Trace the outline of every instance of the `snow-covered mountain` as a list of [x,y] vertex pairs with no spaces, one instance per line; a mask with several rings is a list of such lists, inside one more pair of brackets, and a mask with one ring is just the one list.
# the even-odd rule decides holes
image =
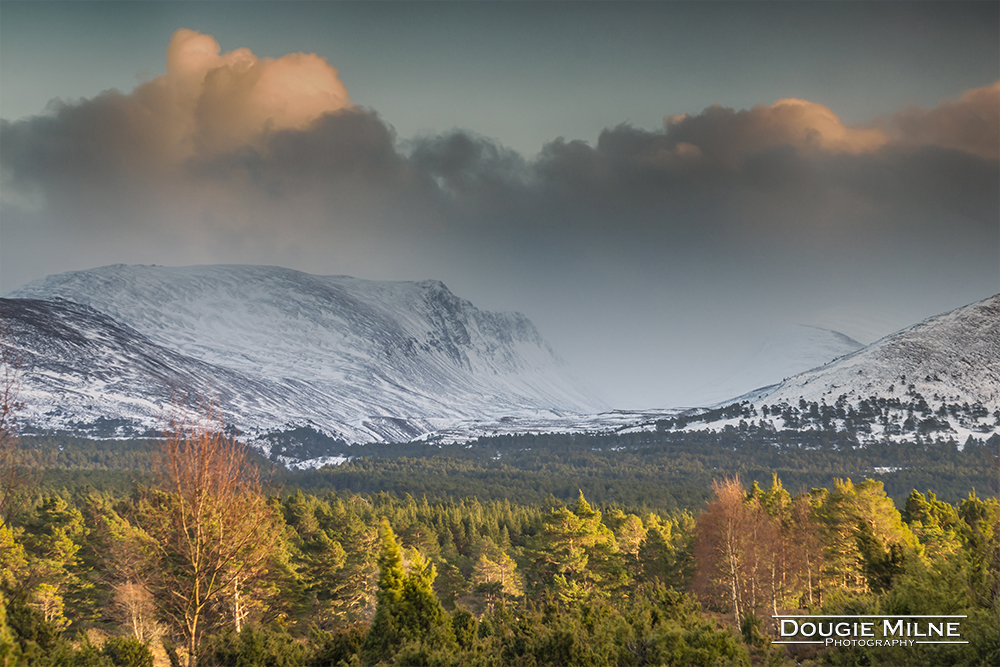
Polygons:
[[724,403],[743,403],[741,410],[718,410],[670,422],[686,430],[716,429],[739,425],[766,430],[832,428],[856,433],[860,440],[911,439],[917,435],[932,438],[952,438],[962,444],[968,437],[987,438],[1000,431],[1000,294],[928,319],[828,363]]
[[[758,377],[791,378],[718,404],[744,403],[741,408],[601,412],[606,408],[572,377],[561,360],[523,315],[480,311],[438,282],[375,282],[340,276],[315,276],[282,268],[254,266],[203,266],[176,268],[119,265],[52,276],[21,288],[0,301],[2,328],[19,357],[25,416],[36,428],[87,432],[89,424],[127,436],[160,425],[178,397],[207,397],[216,403],[228,421],[250,436],[305,428],[349,442],[400,441],[433,437],[449,443],[491,434],[742,427],[763,430],[835,428],[856,433],[861,440],[914,437],[988,437],[1000,429],[1000,295],[927,320],[865,347],[835,331],[800,327],[775,340],[716,387],[745,386]],[[829,362],[794,375],[811,362]]]
[[851,401],[873,395],[887,397],[918,393],[924,396],[927,401],[969,403],[979,402],[991,412],[1000,409],[1000,294],[981,301],[928,319],[882,339],[858,351],[787,379],[776,386],[759,391],[756,398],[763,402],[834,401],[843,394]]
[[44,428],[70,431],[78,429],[130,433],[157,425],[158,420],[171,415],[172,403],[212,395],[229,409],[257,416],[295,407],[280,386],[194,359],[155,343],[137,331],[89,307],[65,300],[0,299],[4,335],[15,352],[20,376],[19,395],[28,422]]
[[[310,425],[332,436],[357,441],[409,439],[460,420],[511,417],[535,419],[598,411],[604,406],[576,381],[528,319],[519,314],[482,312],[438,282],[374,282],[342,276],[315,276],[283,268],[255,266],[202,266],[178,268],[119,265],[46,277],[8,295],[12,300],[37,299],[51,302],[49,308],[35,303],[36,329],[25,323],[16,336],[18,346],[41,345],[48,351],[23,356],[35,360],[24,368],[24,387],[48,394],[34,396],[39,406],[61,405],[94,375],[94,365],[116,358],[128,379],[117,383],[102,375],[99,401],[94,414],[80,408],[79,420],[100,416],[148,421],[149,413],[134,408],[141,386],[153,387],[181,383],[175,390],[206,395],[219,403],[227,418],[245,431],[260,431],[288,425]],[[32,338],[75,331],[94,331],[87,354],[64,342],[31,343]],[[175,373],[169,382],[148,372],[137,359],[158,359]],[[50,327],[57,320],[64,328]]]

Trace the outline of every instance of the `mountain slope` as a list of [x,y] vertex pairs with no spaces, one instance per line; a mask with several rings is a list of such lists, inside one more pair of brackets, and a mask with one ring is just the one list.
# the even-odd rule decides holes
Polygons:
[[924,438],[954,440],[961,445],[970,437],[984,440],[1000,432],[1000,294],[981,301],[928,319],[824,365],[725,402],[723,407],[668,416],[658,422],[659,427],[691,430],[737,428],[742,431],[772,433],[785,430],[841,430],[862,442]]
[[1000,408],[1000,294],[987,299],[926,320],[882,339],[856,352],[788,379],[776,386],[759,393],[758,400],[768,402],[784,401],[797,403],[800,399],[831,402],[843,394],[850,399],[874,395],[887,396],[919,393],[929,401],[935,396],[941,397],[938,401],[980,403],[991,412]]
[[700,405],[728,403],[732,401],[732,397],[759,387],[772,385],[792,376],[811,369],[858,350],[864,347],[861,343],[837,331],[804,325],[781,327],[746,361],[725,375],[692,388],[692,396],[701,397]]
[[[0,299],[0,306],[5,334],[18,360],[20,380],[19,399],[25,404],[23,417],[35,427],[101,435],[130,435],[161,426],[163,419],[171,417],[176,402],[196,403],[203,397],[210,397],[222,407],[226,418],[233,423],[247,421],[279,427],[283,422],[275,416],[283,414],[294,417],[302,413],[292,387],[252,377],[178,353],[155,343],[137,331],[85,306],[64,300]],[[373,434],[339,424],[340,436],[369,440]],[[322,406],[316,405],[319,415],[323,415]]]
[[[276,267],[244,266],[152,267],[120,265],[47,277],[9,294],[15,299],[62,299],[86,306],[137,332],[165,350],[213,367],[212,378],[224,371],[239,375],[252,398],[233,393],[221,407],[235,415],[242,414],[235,408],[266,399],[274,404],[240,420],[242,428],[269,428],[276,423],[312,423],[331,435],[366,434],[362,439],[408,439],[434,428],[432,422],[513,415],[536,416],[596,411],[602,404],[581,388],[527,318],[519,314],[484,312],[454,295],[440,282],[374,282],[345,277],[316,276]],[[230,385],[216,378],[211,386]],[[208,392],[222,402],[218,390]]]
[[744,384],[763,372],[780,373],[811,358],[843,357],[724,403],[747,402],[739,409],[597,413],[604,407],[568,374],[563,363],[523,315],[482,312],[438,282],[374,282],[345,277],[322,277],[274,267],[214,266],[175,268],[118,266],[47,277],[12,293],[16,299],[0,300],[0,316],[24,363],[22,392],[37,427],[75,429],[103,418],[133,425],[140,431],[158,422],[177,393],[213,398],[231,423],[250,435],[306,427],[349,442],[403,441],[430,436],[459,441],[492,433],[630,430],[658,427],[693,429],[731,426],[773,430],[809,428],[846,430],[864,439],[985,436],[1000,430],[1000,295],[927,320],[854,352],[857,342],[835,332],[801,327],[732,376]]

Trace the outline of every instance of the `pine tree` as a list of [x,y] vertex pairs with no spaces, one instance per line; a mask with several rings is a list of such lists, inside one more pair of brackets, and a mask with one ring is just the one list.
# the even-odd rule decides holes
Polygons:
[[545,517],[542,531],[531,541],[535,569],[543,585],[553,582],[563,598],[580,598],[592,595],[607,595],[626,578],[619,549],[612,531],[602,523],[602,514],[591,507],[581,492],[572,510],[566,507],[558,508]]
[[20,647],[6,621],[6,604],[3,595],[0,593],[0,667],[18,667],[23,664]]
[[67,626],[69,622],[64,613],[65,609],[64,598],[69,594],[78,593],[90,584],[80,574],[80,562],[77,555],[88,532],[85,526],[81,512],[59,496],[45,496],[26,522],[23,538],[23,542],[28,554],[29,577],[31,585],[30,605],[42,613],[46,621],[54,623],[61,628]]
[[380,572],[376,612],[362,649],[366,662],[377,663],[391,659],[397,652],[406,647],[408,661],[419,661],[419,656],[434,652],[455,651],[457,645],[450,618],[435,595],[432,587],[436,572],[433,564],[425,560],[417,551],[411,560],[409,572],[404,568],[402,548],[387,519],[382,519],[381,530],[382,549],[379,559]]

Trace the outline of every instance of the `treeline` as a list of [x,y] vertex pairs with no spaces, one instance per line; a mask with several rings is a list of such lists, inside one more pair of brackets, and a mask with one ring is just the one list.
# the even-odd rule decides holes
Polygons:
[[[853,441],[861,437],[867,441],[877,425],[884,435],[910,435],[916,438],[947,439],[949,432],[954,433],[952,422],[961,427],[989,436],[1000,426],[1000,409],[991,413],[979,402],[948,403],[948,397],[934,394],[930,400],[939,407],[934,408],[911,382],[900,396],[871,396],[850,401],[846,394],[841,394],[834,403],[800,400],[796,406],[786,401],[760,407],[745,401],[707,410],[701,410],[655,421],[658,430],[680,429],[694,423],[710,424],[722,420],[740,419],[738,429],[756,433],[779,430],[807,430],[840,431]],[[890,385],[889,393],[896,391],[894,385]],[[905,384],[906,376],[900,376],[901,382]]]
[[[7,602],[0,633],[0,659],[41,666],[180,665],[680,665],[819,664],[991,665],[1000,663],[1000,501],[970,493],[952,503],[911,490],[899,512],[880,481],[843,479],[792,495],[777,475],[745,484],[716,472],[705,484],[706,505],[694,512],[609,499],[593,506],[584,490],[566,502],[550,495],[532,500],[449,496],[439,483],[435,498],[391,492],[359,493],[343,488],[307,493],[299,489],[269,490],[253,457],[241,446],[211,430],[193,428],[161,441],[147,484],[135,484],[126,492],[77,488],[0,506],[0,587]],[[553,436],[551,453],[543,456],[518,438],[488,440],[422,457],[370,456],[359,463],[397,467],[393,474],[411,475],[411,489],[436,465],[441,479],[464,478],[463,464],[509,474],[477,462],[476,453],[521,461],[505,479],[515,493],[542,493],[545,477],[520,477],[534,460],[550,478],[602,464],[599,473],[579,478],[617,494],[636,480],[638,451],[665,448],[647,483],[661,470],[697,470],[693,462],[670,469],[667,452],[677,442],[656,440],[655,434],[625,434],[604,440]],[[772,615],[793,610],[830,614],[966,614],[961,633],[968,644],[942,647],[836,649],[794,653],[770,645]],[[957,449],[923,447],[912,456],[958,457]],[[316,474],[351,474],[353,463]]]
[[[570,502],[581,489],[592,501],[658,510],[703,509],[713,480],[726,475],[738,475],[747,482],[769,483],[772,472],[778,472],[786,487],[797,493],[831,485],[836,478],[878,478],[900,508],[913,488],[934,488],[939,497],[955,504],[973,489],[989,495],[999,494],[997,469],[1000,438],[967,441],[961,449],[955,442],[941,439],[859,445],[846,434],[829,431],[741,432],[737,427],[720,433],[649,432],[588,435],[556,434],[485,437],[461,446],[422,442],[349,446],[305,431],[271,437],[272,455],[340,455],[352,458],[348,463],[319,470],[289,471],[252,453],[251,457],[279,487],[313,493],[342,489],[364,494],[383,491],[427,497],[436,500],[467,496],[526,504],[541,503],[549,494]],[[54,437],[23,437],[23,446],[37,453],[46,469],[44,487],[53,490],[87,487],[127,493],[137,477],[149,484],[157,440],[117,441]]]
[[785,431],[763,437],[734,430],[717,433],[620,433],[597,435],[546,434],[482,438],[466,445],[409,444],[354,446],[350,463],[286,477],[287,483],[308,490],[343,487],[362,494],[386,490],[445,498],[454,495],[476,495],[481,498],[507,498],[521,502],[540,502],[548,494],[570,501],[579,489],[596,501],[664,509],[697,509],[705,506],[712,480],[728,475],[738,475],[747,482],[768,483],[776,471],[791,490],[802,493],[814,487],[830,486],[835,478],[878,478],[900,507],[913,488],[934,488],[941,498],[955,503],[974,488],[994,496],[998,491],[997,459],[1000,437],[985,441],[970,440],[961,448],[949,440],[858,445],[842,433]]

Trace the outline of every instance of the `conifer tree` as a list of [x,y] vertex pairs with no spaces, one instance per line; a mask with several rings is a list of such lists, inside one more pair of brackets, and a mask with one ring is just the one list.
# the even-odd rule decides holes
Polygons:
[[27,553],[17,534],[9,525],[4,522],[0,521],[0,589],[9,593],[19,586],[24,584],[24,580],[28,565]]
[[3,595],[0,593],[0,667],[18,667],[23,664],[20,647],[6,621],[6,604]]
[[517,597],[523,594],[523,584],[520,576],[516,571],[517,566],[514,560],[502,549],[494,548],[490,554],[485,553],[481,554],[474,567],[471,580],[475,585],[475,593],[485,601],[488,610],[492,611],[495,603],[505,597]]
[[596,594],[606,595],[625,578],[625,572],[621,563],[620,554],[614,535],[610,529],[602,523],[602,514],[591,507],[581,491],[572,510],[565,507],[558,508],[544,518],[543,530],[531,541],[535,569],[543,585],[554,583],[564,599],[581,598]]
[[984,607],[996,610],[1000,605],[1000,501],[995,498],[980,499],[974,491],[958,506],[958,514],[962,521],[961,530],[968,562],[970,587],[979,603]]
[[88,584],[79,575],[79,560],[77,555],[87,532],[81,512],[59,496],[45,496],[26,522],[23,540],[29,560],[30,605],[42,613],[46,621],[63,628],[70,623],[64,615],[64,599],[67,594],[77,592]]
[[432,587],[436,572],[433,564],[425,560],[417,551],[411,560],[409,572],[404,568],[402,547],[387,520],[383,519],[381,525],[382,550],[379,559],[380,572],[376,611],[362,650],[366,661],[373,664],[389,660],[405,646],[411,662],[428,653],[454,651],[457,645],[450,619],[435,594]]
[[855,486],[850,480],[835,479],[833,491],[821,494],[822,499],[817,508],[817,516],[824,531],[828,582],[852,592],[882,591],[888,587],[892,578],[901,572],[905,553],[915,547],[916,541],[911,531],[902,521],[900,514],[885,493],[882,482],[867,479]]

